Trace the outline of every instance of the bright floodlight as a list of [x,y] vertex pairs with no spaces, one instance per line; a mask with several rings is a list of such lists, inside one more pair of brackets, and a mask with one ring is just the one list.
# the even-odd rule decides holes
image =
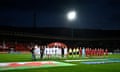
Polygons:
[[68,12],[67,16],[68,20],[73,21],[71,20],[75,20],[76,16],[76,12],[75,11],[72,11]]

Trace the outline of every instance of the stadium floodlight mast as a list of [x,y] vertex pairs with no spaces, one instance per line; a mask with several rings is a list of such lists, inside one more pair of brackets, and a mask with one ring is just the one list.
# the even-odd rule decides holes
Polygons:
[[[73,11],[69,11],[67,14],[67,18],[69,22],[70,20],[70,22],[75,20],[76,18],[76,11],[72,10]],[[73,29],[73,25],[72,27],[72,40],[73,38],[74,32]]]

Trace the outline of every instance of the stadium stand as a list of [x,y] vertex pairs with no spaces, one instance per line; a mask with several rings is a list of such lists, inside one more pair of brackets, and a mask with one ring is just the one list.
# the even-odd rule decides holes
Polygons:
[[[28,49],[27,50],[27,45],[31,44],[32,43],[42,45],[46,45],[52,42],[61,42],[65,43],[69,47],[89,47],[93,48],[97,47],[108,48],[109,50],[109,47],[112,52],[114,48],[120,48],[120,34],[119,36],[120,30],[99,30],[83,29],[74,29],[74,36],[72,39],[71,33],[71,29],[69,28],[35,28],[37,29],[31,28],[24,28],[8,27],[0,27],[0,41],[3,46],[3,41],[12,43],[9,45],[13,45],[14,46],[9,46],[10,48],[15,46],[17,51],[27,51]],[[19,44],[16,46],[15,45],[16,42]],[[0,51],[2,51],[1,49],[0,47]]]

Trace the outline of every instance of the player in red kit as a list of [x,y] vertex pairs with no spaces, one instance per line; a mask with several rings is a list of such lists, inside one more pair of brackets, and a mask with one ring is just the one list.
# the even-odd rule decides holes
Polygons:
[[86,53],[87,58],[89,55],[89,48],[87,48]]
[[99,47],[97,50],[97,56],[99,56]]
[[97,49],[95,47],[94,52],[94,56],[98,55],[97,54]]
[[89,50],[89,56],[91,56],[91,47]]
[[102,49],[102,56],[104,56],[104,49]]
[[92,56],[94,56],[94,49],[92,49]]
[[85,51],[85,55],[88,56],[88,48],[86,48]]
[[108,53],[108,49],[105,49],[105,54],[107,57]]
[[80,46],[79,55],[82,56],[82,48]]
[[102,49],[100,47],[99,56],[102,56]]

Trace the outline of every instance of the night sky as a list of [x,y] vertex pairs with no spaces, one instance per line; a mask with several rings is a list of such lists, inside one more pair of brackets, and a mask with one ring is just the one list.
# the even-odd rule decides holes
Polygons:
[[[6,26],[24,27],[33,27],[35,22],[34,21],[34,14],[36,17],[35,19],[36,23],[36,27],[62,27],[73,28],[71,27],[82,29],[106,29],[115,30],[119,29],[120,31],[120,4],[119,0],[1,0],[0,3],[0,25],[3,26],[3,25]],[[77,18],[75,21],[71,22],[70,22],[66,19],[66,15],[69,10],[75,10],[77,13]]]

